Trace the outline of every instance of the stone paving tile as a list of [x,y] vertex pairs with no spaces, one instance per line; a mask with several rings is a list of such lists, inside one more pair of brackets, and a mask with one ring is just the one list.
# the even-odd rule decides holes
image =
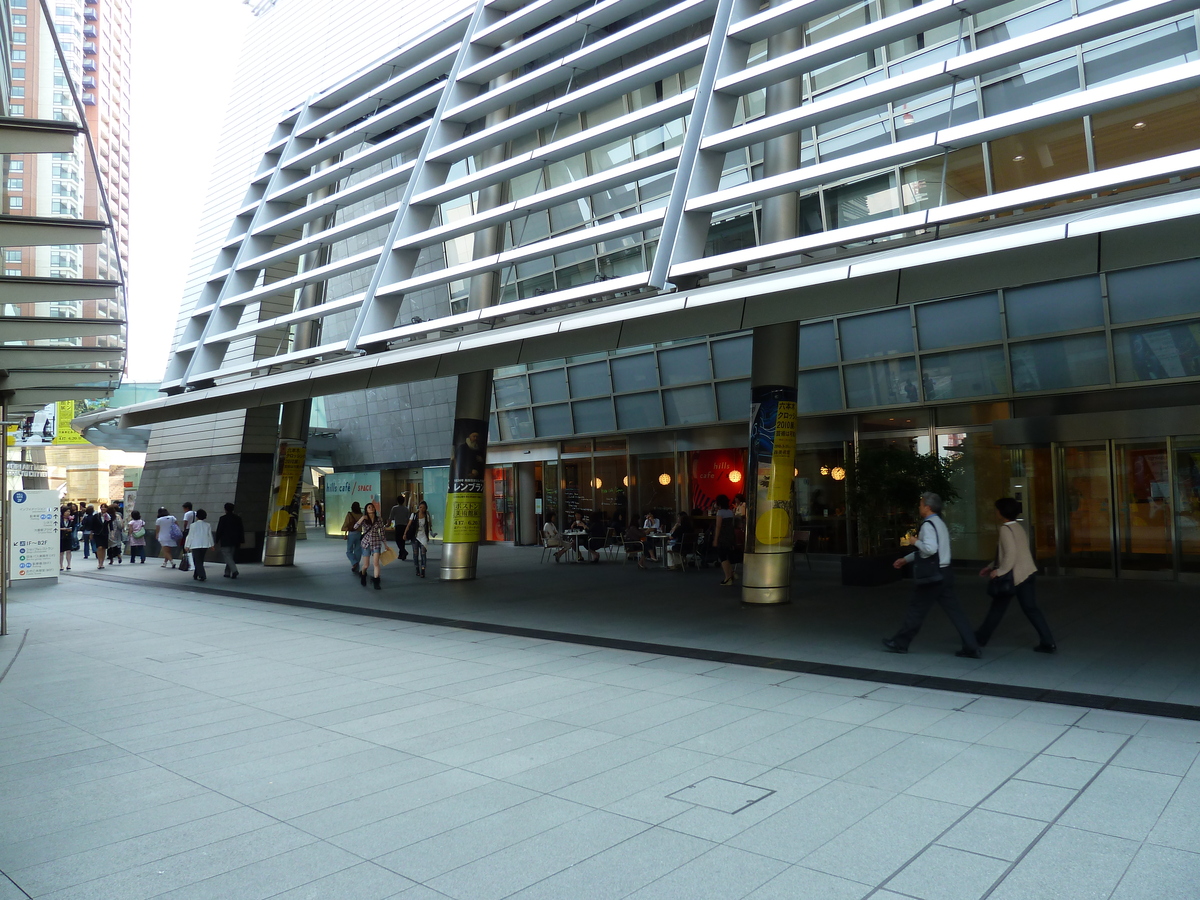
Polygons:
[[[1098,774],[1094,781],[1084,789],[1076,801],[1057,822],[1062,825],[1139,841],[1145,840],[1179,785],[1180,777],[1110,766]],[[1113,815],[1114,810],[1120,810],[1120,815]]]
[[1138,849],[1137,842],[1061,827],[1052,827],[1047,833],[1012,870],[992,893],[989,900],[1029,900],[1033,898],[1069,897],[1073,900],[1107,900],[1122,877]]
[[1113,894],[1111,900],[1195,900],[1200,879],[1200,853],[1190,852],[1147,844],[1141,847]]
[[886,883],[889,889],[922,900],[979,900],[1009,867],[1004,861],[949,847],[933,845]]
[[787,868],[785,863],[726,846],[716,846],[630,894],[626,900],[683,900],[703,897],[707,900],[738,900],[747,896]]
[[971,853],[1011,861],[1016,860],[1038,837],[1047,828],[1046,823],[1038,820],[976,808],[937,840],[940,845],[967,851]]

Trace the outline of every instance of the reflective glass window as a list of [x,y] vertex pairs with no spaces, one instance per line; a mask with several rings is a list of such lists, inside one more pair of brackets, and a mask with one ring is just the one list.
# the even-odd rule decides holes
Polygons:
[[621,430],[633,430],[660,427],[664,424],[662,405],[657,391],[619,396],[615,398],[619,426]]
[[907,308],[841,319],[838,324],[841,338],[842,356],[844,360],[850,360],[909,353],[914,349],[910,314]]
[[919,341],[922,349],[935,349],[1002,339],[998,297],[996,293],[980,295],[917,305],[916,313]]
[[1049,390],[1109,383],[1108,351],[1104,334],[1089,334],[1011,345],[1010,358],[1014,392]]
[[646,355],[613,358],[610,362],[611,366],[614,390],[620,392],[639,390],[658,386],[658,377],[655,357],[652,353]]
[[679,388],[663,391],[663,404],[667,425],[684,425],[710,422],[716,419],[716,415],[713,391],[711,384],[691,387]]
[[1124,382],[1200,376],[1200,321],[1194,321],[1165,324],[1113,332],[1113,343],[1117,380]]
[[894,121],[897,141],[902,140],[948,127],[962,125],[978,118],[978,103],[974,91],[958,91],[954,97],[952,115],[950,97],[924,106],[911,106],[903,103],[896,104],[897,115]]
[[822,161],[828,161],[889,144],[892,140],[891,132],[886,121],[875,123],[833,138],[822,140],[817,144]]
[[1023,15],[1017,15],[1000,25],[990,28],[984,26],[1000,20],[1005,16],[1032,5],[1024,0],[1017,0],[1017,2],[1007,4],[979,13],[976,17],[977,30],[976,39],[978,46],[984,47],[1022,35],[1032,33],[1047,26],[1070,18],[1072,14],[1072,6],[1070,0],[1059,0]]
[[735,421],[748,419],[750,411],[751,396],[749,379],[730,382],[723,382],[716,385],[718,411],[718,415],[721,420],[730,420]]
[[709,360],[707,343],[664,350],[659,353],[659,366],[660,376],[664,385],[672,385],[711,380],[712,375]]
[[571,397],[585,397],[612,394],[607,361],[601,361],[585,365],[573,366],[567,370]]
[[527,406],[530,402],[530,395],[525,376],[495,379],[496,406],[501,409],[519,406]]
[[994,185],[997,193],[1086,173],[1089,169],[1082,120],[1071,120],[1001,138],[990,143]]
[[572,407],[576,433],[599,432],[611,432],[616,430],[613,406],[611,397],[596,398],[598,399],[573,402]]
[[573,431],[569,406],[564,403],[550,406],[536,407],[533,410],[536,432],[538,437],[571,435]]
[[983,88],[984,111],[989,116],[1026,107],[1041,101],[1080,90],[1080,82],[1076,57],[1072,55],[1066,58],[990,85]]
[[1096,275],[1079,278],[1009,289],[1005,291],[1005,307],[1009,337],[1020,337],[1101,326],[1105,323],[1099,279]]
[[921,361],[923,385],[926,401],[983,396],[1006,393],[1008,388],[1003,347],[991,347],[924,355]]
[[1150,72],[1196,59],[1197,43],[1194,21],[1189,17],[1186,21],[1175,22],[1093,49],[1086,48],[1083,56],[1085,79],[1089,87],[1098,86],[1137,74]]
[[1103,169],[1156,158],[1200,147],[1200,91],[1192,90],[1093,115],[1092,120],[1093,140],[1097,168]]
[[920,396],[915,359],[910,358],[872,362],[867,364],[844,367],[844,374],[847,402],[851,408],[893,405],[919,402]]
[[719,379],[750,375],[751,368],[752,337],[747,336],[713,342],[710,346],[715,377]]
[[800,372],[798,383],[798,410],[802,413],[813,413],[843,409],[840,375],[837,367]]
[[904,168],[902,172],[901,194],[906,212],[928,209],[944,204],[985,196],[987,189],[982,146],[973,146],[950,152],[945,161],[945,193],[943,198],[942,190],[943,158],[939,156]]
[[800,326],[799,332],[799,366],[803,368],[838,363],[835,322],[829,321]]
[[1194,259],[1108,273],[1107,278],[1111,322],[1124,323],[1147,319],[1200,313],[1200,259]]
[[563,369],[550,369],[552,370],[530,373],[529,378],[531,395],[533,403],[540,403],[563,400],[567,400],[567,387]]
[[833,230],[899,214],[900,208],[900,197],[896,186],[894,174],[888,173],[851,184],[825,190],[828,225]]
[[497,422],[501,441],[530,439],[535,436],[530,409],[517,409],[515,410],[500,410],[497,415]]

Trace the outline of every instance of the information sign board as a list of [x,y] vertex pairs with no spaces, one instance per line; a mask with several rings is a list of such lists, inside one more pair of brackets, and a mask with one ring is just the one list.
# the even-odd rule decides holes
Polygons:
[[15,491],[11,493],[9,508],[12,516],[10,566],[10,576],[14,583],[41,578],[56,578],[59,547],[59,496],[57,491],[36,490],[32,491]]

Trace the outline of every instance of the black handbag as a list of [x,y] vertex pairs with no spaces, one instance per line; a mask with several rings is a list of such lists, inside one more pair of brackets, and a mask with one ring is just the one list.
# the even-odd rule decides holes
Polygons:
[[1015,593],[1015,584],[1012,571],[989,579],[987,586],[987,594],[993,599],[1005,597]]
[[[913,577],[915,585],[928,585],[943,582],[943,577],[940,565],[940,545],[931,556],[923,557],[918,550],[913,565]],[[934,527],[935,539],[937,534],[936,526]]]

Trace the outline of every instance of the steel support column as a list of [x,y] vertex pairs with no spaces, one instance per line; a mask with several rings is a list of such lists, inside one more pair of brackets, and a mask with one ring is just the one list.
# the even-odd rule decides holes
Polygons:
[[[743,569],[742,602],[752,604],[788,603],[793,554],[795,435],[798,361],[798,322],[753,329],[751,386],[752,402],[749,459],[746,481],[747,495],[746,543]],[[767,244],[797,237],[799,198],[794,192],[767,198],[763,205],[762,243]],[[800,140],[798,132],[767,140],[764,151],[764,178],[796,170],[800,165]],[[769,117],[801,106],[801,79],[793,79],[769,86],[766,93],[766,112]],[[793,28],[768,38],[768,58],[777,58],[802,47],[801,30]]]

